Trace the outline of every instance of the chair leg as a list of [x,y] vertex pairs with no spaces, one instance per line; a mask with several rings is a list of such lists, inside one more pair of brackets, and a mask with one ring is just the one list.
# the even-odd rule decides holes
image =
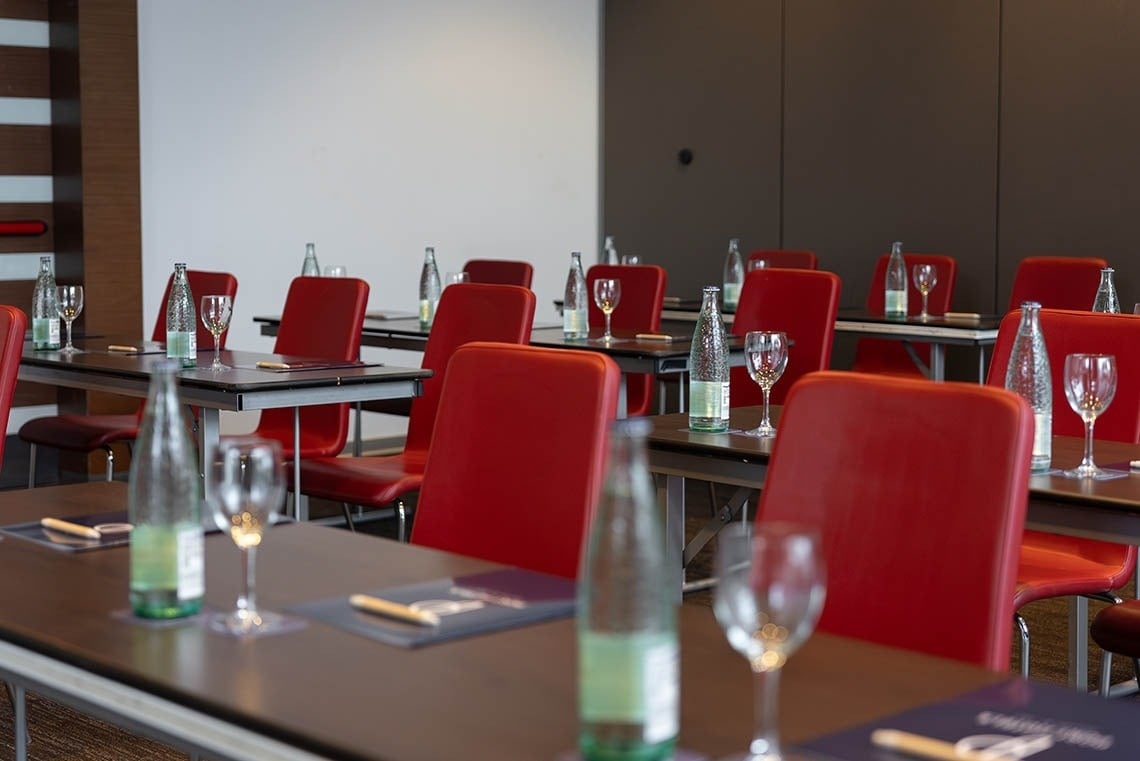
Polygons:
[[711,482],[707,482],[710,502],[710,514],[716,516],[718,512],[718,499],[715,486],[715,483]]
[[37,445],[32,442],[29,446],[29,463],[28,484],[28,488],[35,488],[36,465]]
[[1101,650],[1101,660],[1099,680],[1100,680],[1099,693],[1101,697],[1106,698],[1110,697],[1111,677],[1112,664],[1111,655],[1107,650]]
[[397,499],[395,508],[398,524],[397,533],[398,541],[403,543],[407,541],[406,534],[406,515],[407,517],[406,505],[402,499]]
[[347,527],[353,532],[356,532],[354,521],[351,512],[351,506],[346,502],[342,502],[342,508],[346,522]]
[[1015,613],[1013,617],[1019,633],[1019,659],[1020,673],[1022,677],[1028,678],[1029,674],[1029,656],[1030,640],[1028,627],[1026,621],[1019,613]]
[[110,482],[113,480],[114,466],[114,453],[112,448],[108,445],[103,448],[106,454],[106,481]]

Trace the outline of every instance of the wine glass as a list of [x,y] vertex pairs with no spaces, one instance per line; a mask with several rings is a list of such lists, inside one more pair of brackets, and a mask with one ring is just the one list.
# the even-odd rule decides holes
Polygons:
[[1116,360],[1113,355],[1090,354],[1070,354],[1065,357],[1064,372],[1065,395],[1071,407],[1083,420],[1086,428],[1084,454],[1081,462],[1076,468],[1064,471],[1063,475],[1067,478],[1101,480],[1117,477],[1118,473],[1097,468],[1093,460],[1093,431],[1096,418],[1109,406],[1115,394],[1117,382]]
[[214,338],[214,353],[211,368],[214,372],[231,369],[220,361],[220,337],[227,329],[230,321],[232,310],[232,298],[228,295],[215,294],[202,296],[200,309],[202,322]]
[[937,283],[937,271],[935,265],[931,264],[916,264],[913,268],[912,275],[914,284],[916,288],[922,296],[922,309],[919,317],[923,321],[929,320],[929,315],[927,305],[929,292],[931,292]]
[[776,429],[770,422],[769,399],[771,389],[784,372],[787,362],[787,339],[785,333],[772,331],[749,331],[745,338],[745,353],[747,368],[750,376],[761,388],[764,400],[762,421],[757,428],[744,432],[745,434],[763,438],[775,437]]
[[735,523],[722,529],[717,538],[718,546],[715,563],[718,580],[714,595],[714,612],[732,647],[748,659],[755,678],[755,726],[748,752],[732,756],[723,761],[778,761],[782,758],[777,729],[778,675],[786,660],[811,634],[820,615],[825,597],[825,574],[818,534],[811,528],[783,522],[761,522],[754,524],[754,535],[749,535],[753,526]]
[[65,321],[67,341],[61,352],[69,354],[77,352],[72,341],[72,323],[82,311],[84,304],[84,286],[74,285],[68,286],[57,286],[57,308],[59,316]]
[[619,279],[607,278],[595,280],[594,285],[594,299],[597,306],[603,312],[605,320],[605,330],[602,340],[609,344],[613,339],[610,322],[612,313],[620,302],[621,292],[621,284]]
[[209,622],[212,630],[235,635],[258,635],[271,633],[283,625],[285,618],[279,614],[259,610],[256,605],[255,586],[255,554],[264,532],[283,503],[286,489],[279,441],[254,437],[221,438],[211,464],[207,501],[216,525],[224,532],[228,532],[240,551],[243,575],[241,592],[237,599],[236,609],[227,614],[218,614]]

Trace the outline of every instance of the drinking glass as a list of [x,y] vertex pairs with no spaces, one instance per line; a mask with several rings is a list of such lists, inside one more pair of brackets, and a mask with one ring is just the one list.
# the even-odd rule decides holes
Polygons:
[[745,355],[747,367],[750,376],[761,388],[763,395],[763,417],[759,427],[743,432],[748,435],[764,438],[775,437],[776,430],[770,420],[769,399],[771,389],[784,372],[787,362],[787,339],[785,333],[772,331],[749,331],[745,338]]
[[747,658],[754,674],[755,690],[755,726],[748,752],[732,756],[723,761],[780,761],[782,757],[777,729],[778,675],[787,659],[811,634],[820,615],[825,597],[825,574],[818,534],[810,528],[776,521],[766,523],[762,520],[751,526],[735,523],[722,529],[717,538],[718,545],[715,563],[718,582],[714,595],[714,612],[732,647]]
[[747,272],[752,272],[759,269],[765,269],[769,266],[767,260],[760,258],[756,259],[750,259],[747,263]]
[[72,341],[72,323],[82,311],[84,304],[84,290],[82,286],[77,285],[57,286],[57,310],[60,317],[66,322],[66,344],[61,351],[68,354],[77,353]]
[[1140,315],[1140,302],[1138,302],[1134,304],[1133,314],[1135,314]]
[[243,577],[241,591],[236,603],[236,609],[227,614],[217,614],[210,622],[211,629],[224,633],[245,636],[271,633],[282,626],[285,619],[280,614],[259,610],[256,605],[255,582],[255,557],[264,532],[283,503],[286,489],[279,442],[255,437],[222,438],[212,459],[207,501],[216,525],[224,532],[228,532],[240,551]]
[[1081,463],[1074,469],[1064,471],[1063,475],[1067,478],[1101,480],[1118,477],[1120,473],[1098,469],[1093,460],[1093,431],[1096,418],[1109,406],[1115,394],[1117,382],[1116,360],[1113,355],[1090,354],[1070,354],[1065,357],[1064,372],[1064,385],[1066,397],[1071,407],[1082,419],[1085,424],[1085,442],[1084,453]]
[[639,255],[624,254],[621,257],[620,263],[623,265],[639,265],[641,262]]
[[228,327],[232,312],[232,298],[228,295],[215,294],[202,296],[200,310],[202,322],[213,337],[214,343],[214,353],[211,368],[214,372],[230,369],[220,361],[220,337]]
[[323,273],[325,277],[347,277],[347,268],[343,265],[326,265],[324,268]]
[[449,285],[456,284],[467,283],[471,282],[469,273],[465,271],[459,272],[447,272],[445,278],[445,287]]
[[937,274],[936,267],[932,264],[916,264],[913,268],[912,273],[913,281],[916,288],[922,296],[922,309],[920,315],[921,320],[926,321],[929,317],[927,304],[928,300],[928,296],[935,286],[937,282]]
[[595,279],[594,286],[594,299],[597,306],[603,312],[605,320],[605,329],[602,340],[609,344],[613,339],[611,328],[611,316],[620,301],[621,293],[621,284],[619,279]]

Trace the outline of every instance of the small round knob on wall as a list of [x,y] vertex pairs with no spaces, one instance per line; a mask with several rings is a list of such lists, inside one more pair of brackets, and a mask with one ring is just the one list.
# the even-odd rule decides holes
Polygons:
[[683,148],[678,151],[677,158],[679,162],[682,166],[687,166],[691,164],[694,158],[693,153],[689,148]]

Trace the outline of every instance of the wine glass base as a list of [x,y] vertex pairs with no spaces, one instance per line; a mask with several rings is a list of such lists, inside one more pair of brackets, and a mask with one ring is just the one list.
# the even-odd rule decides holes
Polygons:
[[720,757],[715,761],[818,761],[818,757],[815,757],[810,754],[798,751],[794,749],[783,749],[761,754],[755,754],[748,752],[744,752],[724,757]]
[[210,369],[215,373],[225,371],[232,369],[232,367],[219,362],[219,363],[210,365]]
[[769,425],[761,425],[754,429],[740,431],[741,435],[750,436],[760,438],[774,438],[776,435],[776,430],[775,426]]
[[215,632],[229,636],[246,637],[256,637],[283,633],[301,628],[304,624],[303,620],[268,611],[258,611],[251,615],[246,611],[236,611],[211,615],[207,623],[208,628]]
[[1079,467],[1068,470],[1063,470],[1059,475],[1067,479],[1099,481],[1116,479],[1128,476],[1129,472],[1109,469],[1102,469],[1095,466],[1087,467],[1077,466]]

